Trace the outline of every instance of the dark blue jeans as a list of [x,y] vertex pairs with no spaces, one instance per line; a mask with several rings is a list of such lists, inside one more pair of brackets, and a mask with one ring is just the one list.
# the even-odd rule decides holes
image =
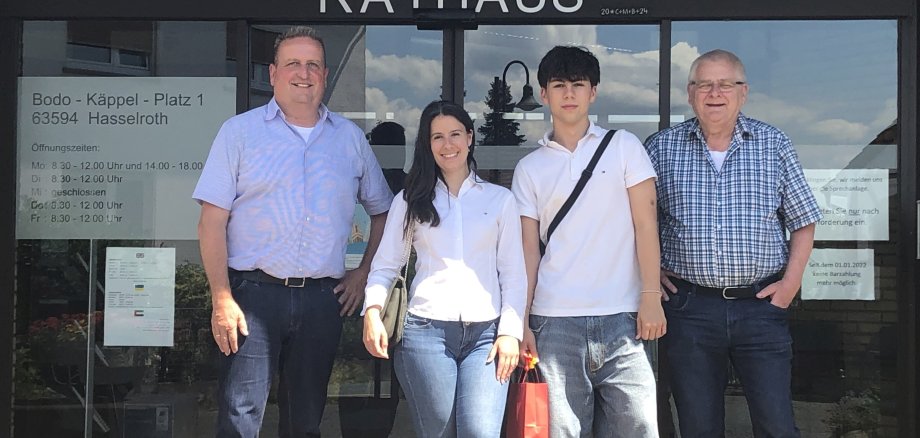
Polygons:
[[679,419],[681,438],[703,438],[724,437],[724,395],[728,378],[728,363],[732,364],[739,376],[748,402],[754,437],[800,437],[794,421],[791,400],[791,375],[792,341],[788,326],[787,311],[771,304],[769,300],[751,299],[729,300],[695,293],[694,286],[681,283],[678,291],[664,306],[668,323],[668,332],[663,341],[670,362],[671,384]]
[[258,436],[274,372],[279,372],[278,402],[280,414],[279,433],[281,437],[319,437],[321,421],[326,400],[327,387],[342,329],[339,304],[333,290],[338,281],[334,279],[309,280],[304,288],[292,288],[276,284],[251,282],[231,273],[230,280],[233,296],[241,308],[248,324],[249,336],[240,338],[239,352],[227,356],[221,354],[218,397],[218,438],[253,438]]

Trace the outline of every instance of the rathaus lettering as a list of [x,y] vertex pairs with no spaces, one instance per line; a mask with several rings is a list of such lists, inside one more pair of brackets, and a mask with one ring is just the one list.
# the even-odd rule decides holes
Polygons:
[[[495,12],[510,13],[509,5],[524,13],[539,13],[548,8],[554,8],[557,12],[568,13],[577,12],[582,6],[583,0],[459,0],[461,9],[473,9],[477,14],[485,8],[489,12]],[[402,4],[409,3],[404,0],[319,0],[319,13],[327,13],[327,7],[349,14],[356,13],[364,14],[371,10],[379,13],[385,11],[389,14],[394,14],[393,3]],[[444,0],[412,0],[412,9],[425,8],[445,9]],[[456,0],[452,3],[457,4]]]

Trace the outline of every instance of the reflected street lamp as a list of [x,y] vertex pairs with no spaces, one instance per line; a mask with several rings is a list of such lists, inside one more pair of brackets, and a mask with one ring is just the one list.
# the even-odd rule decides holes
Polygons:
[[516,104],[509,104],[504,108],[504,112],[512,112],[515,107],[516,107],[524,111],[531,111],[543,106],[535,100],[533,93],[533,89],[529,83],[529,71],[526,65],[521,60],[513,60],[505,66],[502,77],[502,83],[503,87],[507,87],[506,75],[510,66],[514,64],[519,64],[525,69],[525,84],[523,88],[522,99]]

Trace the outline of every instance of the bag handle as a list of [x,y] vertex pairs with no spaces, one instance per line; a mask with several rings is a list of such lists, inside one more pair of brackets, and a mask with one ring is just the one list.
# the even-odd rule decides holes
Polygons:
[[545,249],[553,233],[561,221],[570,210],[591,177],[598,162],[617,130],[609,130],[598,147],[588,165],[583,171],[581,176],[573,190],[551,222],[548,228],[546,242],[540,242],[541,255],[545,254]]
[[[408,266],[411,253],[415,227],[415,221],[412,221],[406,233],[404,240],[404,250],[402,258],[402,263],[403,269],[402,274],[402,278],[405,283],[408,276]],[[398,397],[400,387],[397,378],[395,367],[391,367],[390,398],[395,401]],[[380,374],[381,359],[376,359],[375,364],[375,377],[374,398],[380,398],[380,379],[378,378]]]
[[523,367],[524,371],[520,373],[521,376],[518,383],[523,383],[527,382],[534,383],[545,383],[545,379],[537,366],[536,365],[531,368]]
[[404,242],[404,250],[402,260],[403,271],[402,276],[404,280],[408,277],[408,264],[411,253],[415,227],[415,223],[416,222],[412,221],[406,234]]

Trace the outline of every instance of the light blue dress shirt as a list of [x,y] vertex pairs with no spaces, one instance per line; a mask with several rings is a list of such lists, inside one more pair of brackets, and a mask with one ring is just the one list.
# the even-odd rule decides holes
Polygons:
[[278,103],[273,99],[267,104],[231,118],[220,128],[192,197],[200,203],[205,202],[230,211],[227,234],[229,267],[238,270],[260,269],[275,277],[341,278],[345,273],[344,258],[352,226],[355,205],[358,201],[371,216],[387,212],[393,197],[377,161],[361,129],[352,122],[321,105],[319,119],[308,140],[304,140],[286,121]]

